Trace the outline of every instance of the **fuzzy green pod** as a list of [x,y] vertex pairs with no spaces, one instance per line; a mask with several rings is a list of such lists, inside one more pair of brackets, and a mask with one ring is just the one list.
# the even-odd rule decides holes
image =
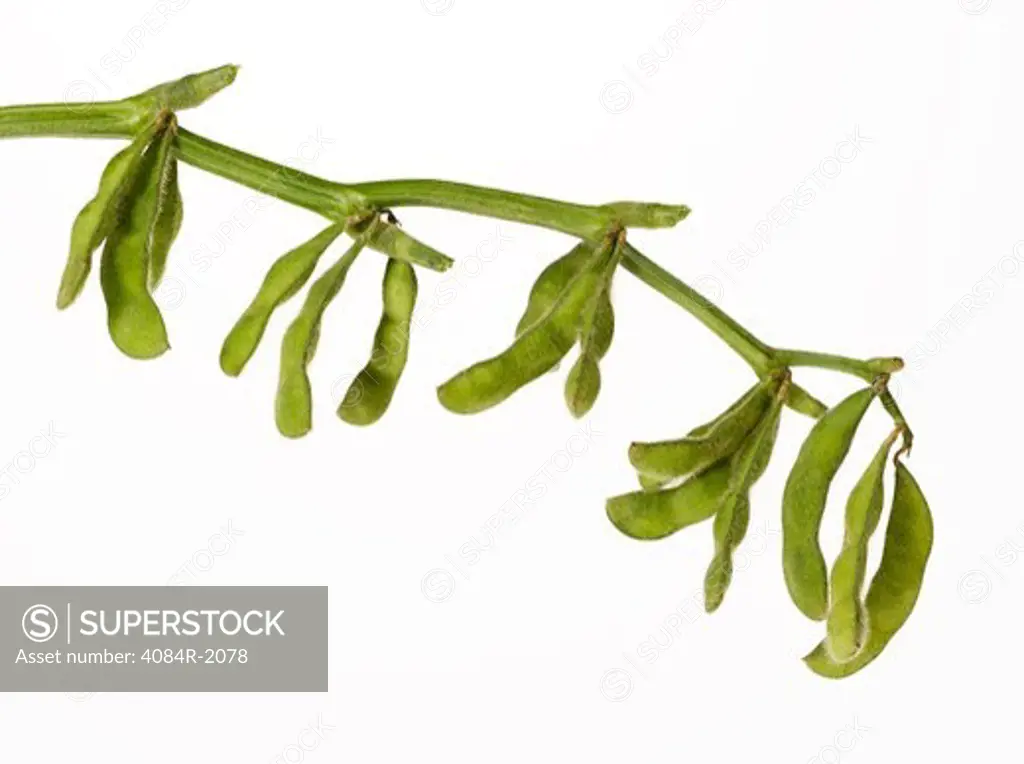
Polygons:
[[122,217],[126,200],[135,186],[145,154],[162,125],[154,123],[135,138],[130,145],[115,155],[104,169],[97,194],[85,206],[76,218],[72,231],[70,250],[58,291],[57,308],[64,309],[71,305],[80,293],[91,269],[93,253],[112,233]]
[[320,259],[329,246],[345,231],[345,224],[339,223],[327,228],[315,237],[279,258],[268,271],[256,296],[230,331],[223,344],[220,355],[220,366],[225,373],[231,376],[238,376],[254,353],[262,338],[274,310],[297,293],[313,274]]
[[608,352],[613,341],[615,328],[615,318],[613,306],[611,299],[611,285],[610,280],[598,298],[593,319],[592,337],[591,341],[594,349],[594,355],[599,359],[603,359]]
[[803,659],[815,673],[828,678],[844,678],[862,669],[878,656],[909,617],[916,603],[923,583],[924,573],[933,543],[934,531],[931,511],[920,487],[904,464],[897,462],[894,496],[880,565],[869,587],[864,603],[869,629],[866,644],[854,658],[846,662],[837,662],[830,654],[825,640]]
[[516,327],[515,336],[519,337],[526,331],[554,305],[564,290],[594,254],[594,246],[587,242],[580,242],[568,253],[549,264],[541,273],[532,285],[526,308]]
[[[366,233],[366,246],[392,258],[439,272],[446,272],[454,263],[451,258],[410,236],[395,224],[386,222],[375,217],[371,227]],[[363,231],[357,230],[353,233],[363,233]]]
[[629,446],[629,460],[637,471],[653,480],[666,481],[698,471],[736,452],[762,419],[772,400],[773,387],[777,386],[777,381],[769,376],[754,386],[717,418],[680,439],[657,442],[635,442]]
[[358,239],[345,254],[312,285],[301,310],[287,330],[282,341],[279,383],[275,405],[276,424],[280,432],[287,437],[298,438],[308,433],[312,425],[312,395],[307,369],[315,353],[324,312],[340,290],[351,266],[364,246],[364,240]]
[[[722,420],[732,415],[738,407],[744,404],[752,393],[757,389],[758,385],[756,385],[735,401],[723,412],[711,420],[687,432],[687,438],[699,438],[704,436]],[[674,482],[679,478],[669,478],[646,474],[638,471],[637,478],[642,488],[647,491],[661,490]]]
[[839,663],[852,659],[862,648],[867,638],[868,624],[861,597],[868,557],[868,545],[881,517],[884,499],[884,471],[894,438],[890,437],[884,442],[851,492],[846,506],[845,527],[843,546],[832,568],[830,579],[831,600],[827,623],[827,636],[826,645],[832,658]]
[[811,418],[817,419],[823,416],[828,410],[825,405],[802,388],[792,383],[789,390],[789,394],[787,400],[787,405],[794,410]]
[[352,382],[337,411],[339,417],[350,424],[369,425],[379,420],[387,410],[407,361],[412,318],[417,294],[417,279],[414,268],[406,262],[388,259],[383,282],[383,313],[376,333],[370,360]]
[[480,362],[457,374],[438,388],[438,398],[444,407],[455,413],[468,414],[480,412],[500,403],[524,386],[552,369],[570,351],[577,341],[581,313],[590,297],[601,282],[602,276],[599,265],[607,256],[610,250],[606,245],[593,255],[585,268],[574,276],[553,305],[505,351],[494,357]]
[[772,399],[769,407],[756,427],[747,437],[740,448],[730,459],[730,478],[728,488],[716,514],[713,529],[715,553],[705,576],[704,589],[705,610],[711,614],[721,605],[731,580],[733,569],[732,555],[745,536],[749,524],[750,508],[749,491],[767,469],[776,441],[785,392],[781,392]]
[[611,281],[621,256],[620,248],[615,247],[608,262],[603,268],[602,280],[588,300],[582,315],[580,334],[580,355],[566,379],[565,398],[570,412],[577,418],[584,416],[592,407],[600,391],[601,381],[599,363],[610,347],[614,330],[614,315],[610,300]]
[[599,394],[601,385],[601,377],[598,361],[592,353],[581,353],[567,376],[565,388],[565,397],[567,406],[574,417],[579,418],[583,416],[591,409]]
[[716,514],[713,529],[715,544],[715,553],[705,575],[703,586],[704,608],[707,613],[714,613],[723,602],[725,594],[731,582],[733,571],[733,553],[745,536],[749,526],[750,514],[750,500],[747,494],[727,497]]
[[817,421],[801,448],[784,490],[782,509],[783,543],[783,567],[788,590],[793,601],[808,618],[821,621],[827,616],[828,604],[827,568],[818,538],[830,486],[848,452],[856,431],[876,393],[873,388],[865,388],[846,398]]
[[679,486],[659,491],[638,491],[610,498],[606,504],[606,512],[612,523],[624,534],[636,539],[649,540],[664,538],[686,527],[706,520],[714,516],[729,486],[731,467],[728,460],[724,460],[690,477]]
[[[178,163],[174,152],[173,136],[164,149],[168,153],[161,163],[163,169],[156,192],[159,196],[158,207],[160,211],[154,222],[152,233],[152,242],[147,271],[147,281],[150,291],[154,291],[159,285],[163,277],[171,248],[179,233],[183,222],[183,204],[178,179]],[[176,129],[176,120],[170,129]]]
[[161,314],[149,290],[149,272],[154,259],[165,259],[176,232],[175,217],[180,223],[180,213],[175,211],[168,185],[175,159],[173,150],[174,132],[171,124],[150,146],[144,156],[133,187],[129,191],[116,225],[107,238],[101,261],[101,284],[107,308],[109,332],[116,346],[129,357],[145,360],[159,356],[169,348],[166,330]]

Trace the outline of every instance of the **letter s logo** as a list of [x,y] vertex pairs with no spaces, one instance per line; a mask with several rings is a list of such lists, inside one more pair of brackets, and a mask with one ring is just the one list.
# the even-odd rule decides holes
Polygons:
[[46,605],[33,605],[23,614],[22,626],[25,636],[32,641],[38,643],[47,642],[55,636],[58,630],[58,619],[54,610]]

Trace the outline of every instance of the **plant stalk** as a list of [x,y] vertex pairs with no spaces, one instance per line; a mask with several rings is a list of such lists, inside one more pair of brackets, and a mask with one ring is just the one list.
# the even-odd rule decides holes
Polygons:
[[195,167],[246,186],[262,193],[315,212],[331,220],[340,222],[355,215],[368,215],[372,208],[360,195],[344,185],[331,182],[290,167],[272,162],[200,136],[185,129],[178,128],[177,154],[181,160]]
[[652,261],[628,243],[624,247],[622,266],[636,277],[686,310],[712,331],[744,359],[761,377],[774,367],[772,350],[720,309],[692,288]]
[[15,137],[128,137],[134,134],[138,126],[139,115],[136,108],[124,102],[109,102],[94,104],[48,104],[7,107],[0,108],[0,138]]
[[[177,153],[188,164],[337,221],[366,216],[377,210],[409,206],[428,206],[502,219],[552,229],[583,239],[597,240],[614,228],[673,226],[689,213],[687,206],[621,202],[598,206],[581,205],[490,188],[439,180],[389,180],[348,185],[332,182],[247,153],[178,128]],[[192,84],[185,94],[193,101],[186,101],[177,90],[162,86],[125,101],[84,104],[48,104],[32,106],[0,107],[0,137],[130,137],[156,116],[153,110],[166,108],[170,92],[187,107],[203,100],[235,77],[233,68],[225,67],[206,74],[200,92]],[[808,351],[772,349],[699,293],[626,243],[621,265],[646,284],[685,309],[740,355],[759,376],[787,366],[809,366],[840,371],[869,381],[903,367],[900,359],[872,359],[867,361]]]
[[776,360],[783,365],[793,367],[813,367],[837,371],[859,377],[868,382],[872,382],[881,375],[896,372],[903,368],[903,361],[898,358],[878,358],[865,361],[838,355],[799,350],[775,349],[774,354]]
[[623,202],[596,207],[563,202],[545,198],[455,182],[436,180],[410,179],[361,183],[350,187],[376,206],[382,208],[419,206],[448,209],[543,227],[590,240],[598,240],[611,229],[637,227],[650,228],[671,227],[690,214],[686,206]]

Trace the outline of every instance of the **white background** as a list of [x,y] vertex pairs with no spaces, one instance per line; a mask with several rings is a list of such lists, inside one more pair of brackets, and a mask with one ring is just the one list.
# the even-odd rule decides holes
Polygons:
[[[677,436],[727,406],[752,380],[743,363],[693,319],[622,271],[615,285],[618,329],[597,407],[580,423],[564,412],[561,374],[547,376],[490,413],[460,419],[438,406],[433,387],[462,367],[505,347],[535,274],[572,243],[552,232],[432,210],[400,211],[407,229],[461,261],[445,276],[421,272],[420,327],[397,399],[383,422],[364,432],[334,418],[338,381],[363,366],[378,316],[380,261],[364,255],[328,314],[313,371],[316,429],[300,443],[278,437],[272,419],[278,340],[296,304],[285,307],[241,380],[226,379],[217,368],[218,346],[275,257],[319,231],[323,221],[280,202],[246,214],[250,191],[187,167],[181,171],[186,213],[162,298],[174,350],[154,363],[127,360],[109,342],[97,278],[67,313],[53,307],[72,222],[117,143],[51,140],[0,142],[2,380],[0,462],[7,466],[51,425],[63,436],[25,473],[8,470],[0,510],[0,581],[5,584],[329,584],[332,608],[330,695],[2,695],[0,749],[9,761],[265,762],[303,758],[307,761],[453,761],[871,761],[982,759],[1018,751],[1023,530],[1019,487],[1021,259],[1021,8],[1009,0],[964,0],[754,3],[749,0],[597,2],[394,0],[387,2],[31,2],[6,7],[0,38],[0,104],[120,97],[223,62],[244,65],[236,85],[181,121],[204,135],[335,180],[442,177],[592,203],[628,198],[685,203],[695,211],[677,230],[634,234],[644,252],[705,292],[768,343],[862,356],[903,354],[910,362],[896,389],[918,436],[911,464],[935,511],[936,542],[918,610],[880,659],[857,677],[838,683],[817,678],[799,660],[822,636],[787,600],[779,562],[780,489],[810,421],[789,412],[770,471],[757,487],[744,565],[716,616],[698,616],[694,602],[711,552],[710,527],[700,525],[654,545],[625,539],[605,519],[603,499],[634,487],[625,451],[629,440]],[[830,557],[841,542],[841,499],[889,424],[874,411],[839,480],[823,536]],[[856,380],[824,372],[800,372],[798,379],[831,403],[856,387]],[[545,469],[545,494],[511,522],[509,498]],[[813,200],[781,224],[764,220],[804,182],[816,189]],[[594,434],[569,467],[558,455],[582,429]],[[303,731],[319,719],[330,728],[319,742]],[[464,544],[491,544],[468,564]]]

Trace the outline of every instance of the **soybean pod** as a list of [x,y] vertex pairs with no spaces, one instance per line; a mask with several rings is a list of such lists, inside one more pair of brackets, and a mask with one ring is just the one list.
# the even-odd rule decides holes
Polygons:
[[707,613],[715,612],[720,606],[731,581],[733,570],[732,554],[745,536],[749,525],[750,513],[750,504],[749,495],[745,494],[728,496],[716,514],[713,529],[715,544],[715,553],[706,572],[703,586],[704,608]]
[[369,425],[380,419],[388,408],[407,360],[412,317],[417,293],[417,279],[413,266],[399,260],[388,259],[383,284],[383,313],[376,333],[370,360],[353,381],[337,411],[339,417],[350,424]]
[[[720,422],[734,413],[739,406],[743,405],[748,398],[759,386],[756,385],[731,404],[726,410],[713,419],[689,431],[686,437],[691,438],[697,438],[705,436],[708,432]],[[644,490],[649,491],[661,490],[674,482],[679,478],[662,477],[638,471],[638,481]]]
[[220,355],[220,364],[223,371],[230,376],[238,376],[255,351],[265,331],[274,310],[297,293],[313,274],[317,264],[325,251],[346,229],[342,222],[327,228],[315,237],[279,258],[270,268],[256,296],[230,331],[223,344]]
[[176,222],[180,223],[180,211],[176,209],[167,187],[174,163],[174,127],[173,120],[149,146],[136,173],[135,182],[120,205],[115,226],[107,237],[101,261],[101,285],[107,307],[109,332],[116,346],[128,356],[138,359],[158,357],[169,348],[166,330],[161,314],[149,290],[149,272],[154,260],[164,260],[177,231]]
[[97,193],[80,212],[73,225],[69,255],[58,290],[57,307],[63,309],[71,305],[80,293],[91,269],[93,253],[113,231],[119,222],[126,199],[135,187],[144,154],[163,125],[154,123],[138,135],[131,144],[113,157],[104,170]]
[[560,362],[576,343],[581,312],[602,277],[600,266],[611,252],[611,242],[606,242],[591,257],[585,267],[572,278],[553,305],[503,353],[474,365],[454,376],[438,388],[438,398],[444,407],[456,413],[468,414],[480,412],[500,403],[524,386],[547,372]]
[[[450,257],[423,243],[406,233],[396,225],[374,217],[369,229],[365,231],[367,247],[387,255],[392,258],[440,272],[446,271],[455,263]],[[362,234],[361,229],[353,232]]]
[[607,499],[606,510],[609,519],[624,535],[643,540],[650,540],[664,538],[688,526],[708,519],[714,516],[729,486],[731,467],[728,460],[724,460],[690,477],[679,486],[656,492],[638,491]]
[[878,656],[909,617],[919,596],[926,566],[933,545],[934,532],[931,511],[919,485],[902,462],[897,462],[894,496],[880,565],[869,587],[865,602],[869,631],[865,646],[853,659],[843,663],[833,660],[824,641],[803,659],[815,673],[830,678],[844,678],[862,669]]
[[323,315],[327,307],[340,291],[350,267],[364,246],[364,240],[361,236],[339,260],[312,285],[301,310],[284,335],[281,350],[280,376],[275,405],[276,422],[280,432],[287,437],[300,437],[308,433],[312,425],[312,409],[311,390],[307,369],[316,351]]
[[166,148],[168,152],[164,161],[157,191],[159,198],[158,207],[160,212],[154,222],[147,272],[147,281],[150,291],[156,290],[162,280],[171,248],[180,231],[183,220],[183,204],[178,179],[178,164],[173,143],[176,136],[177,120],[172,115],[169,128],[171,135]]
[[797,385],[793,384],[790,388],[787,404],[790,408],[811,418],[817,419],[824,415],[827,411],[827,407],[821,402],[805,390]]
[[893,436],[886,439],[851,492],[846,508],[844,542],[832,569],[830,579],[831,602],[827,622],[827,646],[830,655],[836,662],[844,662],[853,658],[862,648],[867,636],[868,626],[861,595],[867,562],[869,541],[877,526],[882,513],[884,498],[884,471],[892,445],[901,430],[896,430]]
[[876,393],[873,388],[866,388],[851,395],[825,414],[814,426],[801,448],[784,490],[782,509],[783,541],[783,565],[786,584],[792,600],[809,619],[822,620],[827,616],[828,600],[826,564],[818,540],[819,532],[831,482],[847,454],[857,429]]
[[777,385],[777,380],[767,377],[749,390],[719,417],[681,439],[657,442],[634,442],[629,449],[629,460],[637,471],[652,480],[666,481],[698,471],[736,452],[762,418],[772,400],[773,386]]
[[713,612],[721,605],[731,580],[733,569],[732,555],[745,536],[749,524],[750,508],[749,491],[768,467],[777,436],[781,412],[788,386],[788,380],[771,401],[769,409],[730,460],[730,478],[728,488],[716,514],[713,529],[715,553],[706,574],[704,584],[704,602],[706,612]]
[[526,331],[554,305],[563,291],[594,254],[594,246],[587,242],[580,242],[568,253],[549,264],[541,273],[532,286],[526,308],[516,327],[515,336],[519,337]]
[[[594,313],[591,340],[595,356],[601,360],[608,353],[614,337],[615,323],[614,309],[611,299],[611,283],[610,279],[598,298]],[[616,262],[621,259],[616,257]]]
[[580,355],[567,377],[565,389],[565,398],[570,412],[577,418],[584,416],[592,407],[600,391],[601,381],[599,363],[610,347],[614,330],[614,316],[610,300],[611,282],[621,256],[621,250],[617,245],[603,270],[602,279],[585,305],[581,321],[580,338]]

